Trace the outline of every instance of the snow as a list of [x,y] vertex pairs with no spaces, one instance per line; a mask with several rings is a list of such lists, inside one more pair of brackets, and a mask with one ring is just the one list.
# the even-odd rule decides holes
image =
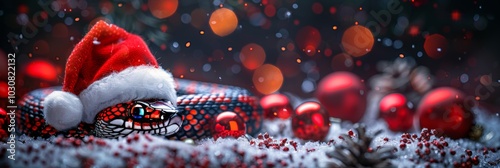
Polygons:
[[[239,167],[243,166],[286,167],[324,167],[331,162],[338,163],[340,161],[327,157],[325,153],[333,150],[335,144],[343,143],[339,136],[351,130],[353,125],[349,123],[334,122],[327,137],[324,142],[314,142],[304,141],[293,137],[289,120],[278,119],[273,121],[265,121],[262,135],[223,139],[222,137],[215,141],[211,138],[199,140],[189,140],[185,141],[169,140],[150,135],[136,134],[118,139],[103,139],[92,137],[87,137],[82,140],[69,138],[55,137],[46,140],[28,137],[23,135],[19,137],[16,147],[15,162],[7,158],[8,152],[0,153],[2,157],[0,165],[9,164],[10,167],[79,167],[87,165],[93,165],[97,167],[124,167],[128,166],[143,167],[177,167],[181,166],[194,167]],[[431,136],[427,142],[431,143],[427,148],[424,142],[422,149],[418,145],[419,140],[412,135],[420,137],[420,131],[409,132],[408,136],[412,136],[404,149],[399,147],[403,140],[402,133],[389,132],[386,125],[382,120],[377,120],[367,127],[367,134],[371,135],[378,130],[386,130],[375,137],[371,146],[374,150],[379,146],[394,146],[399,150],[395,151],[396,158],[390,161],[397,167],[449,167],[455,164],[466,163],[467,159],[473,160],[475,156],[479,163],[473,167],[492,167],[500,165],[500,118],[496,115],[488,114],[480,109],[475,109],[476,123],[483,123],[484,135],[478,142],[467,139],[460,139],[456,140]],[[2,142],[0,146],[2,152],[9,148],[8,144]],[[429,147],[429,154],[417,155],[416,150],[423,154]],[[441,155],[440,151],[445,151],[445,156]],[[446,146],[438,146],[445,143],[449,144]],[[468,149],[472,155],[466,154]],[[451,151],[455,151],[455,155],[451,155]],[[434,161],[439,163],[429,163]],[[264,132],[268,132],[267,136]]]

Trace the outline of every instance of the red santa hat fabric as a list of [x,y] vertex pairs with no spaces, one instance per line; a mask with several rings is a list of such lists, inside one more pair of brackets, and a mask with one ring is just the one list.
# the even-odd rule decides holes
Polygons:
[[107,107],[120,103],[128,102],[132,100],[157,99],[166,99],[176,105],[176,93],[174,87],[174,82],[171,74],[159,67],[155,58],[151,53],[143,40],[139,36],[131,34],[116,26],[99,20],[88,33],[76,46],[67,61],[62,91],[56,91],[47,96],[43,102],[45,118],[48,124],[59,130],[65,130],[76,126],[82,121],[88,123],[93,123],[97,113]]

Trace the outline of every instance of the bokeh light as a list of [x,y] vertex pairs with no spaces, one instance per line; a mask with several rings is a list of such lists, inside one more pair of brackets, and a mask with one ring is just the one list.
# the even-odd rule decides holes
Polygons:
[[[114,7],[113,3],[112,3],[108,1],[101,1],[100,4],[101,13],[105,14],[109,14],[110,13],[114,10]],[[61,8],[60,3],[56,1],[56,3],[54,3],[54,8],[55,6],[56,10],[61,10]]]
[[411,0],[411,2],[415,7],[419,7],[427,3],[428,3],[429,0]]
[[50,50],[49,45],[45,40],[39,40],[35,42],[33,46],[33,52],[36,54],[48,54]]
[[281,87],[283,83],[283,76],[280,70],[280,69],[273,65],[269,64],[266,64],[261,66],[257,69],[254,72],[252,80],[254,85],[258,92],[262,93],[263,94],[270,94],[275,92],[279,90]]
[[0,98],[7,98],[8,96],[8,87],[9,87],[7,83],[8,82],[0,81]]
[[420,31],[418,26],[410,26],[409,31],[408,29],[408,34],[410,34],[412,36],[417,36],[420,32]]
[[478,15],[480,14],[475,14],[473,17],[474,22],[473,23],[473,24],[476,29],[481,31],[482,30],[486,29],[486,28],[488,24],[488,19],[486,17],[482,16]]
[[480,83],[485,86],[490,86],[492,84],[492,80],[491,75],[482,75],[480,78]]
[[266,54],[263,48],[259,45],[254,43],[250,43],[250,44],[245,45],[241,50],[239,57],[243,65],[248,69],[252,70],[257,68],[263,64],[266,58]]
[[300,68],[299,63],[297,63],[297,59],[301,58],[300,57],[296,52],[290,51],[285,51],[277,58],[277,62],[276,65],[282,72],[285,77],[292,77],[296,76],[299,72]]
[[352,70],[354,66],[354,62],[351,56],[345,53],[341,53],[334,56],[331,63],[332,69],[335,71],[348,71]]
[[266,16],[271,17],[275,16],[276,12],[276,9],[274,5],[270,4],[268,5],[266,5],[265,9],[264,7],[264,12]]
[[207,23],[208,19],[207,12],[204,10],[200,8],[196,8],[198,9],[194,9],[191,13],[191,25],[196,28],[200,29],[201,28]]
[[52,29],[52,36],[58,38],[66,38],[68,35],[68,30],[67,26],[61,23],[58,23],[54,25]]
[[8,59],[7,58],[7,53],[5,53],[1,48],[0,51],[0,62],[4,63],[2,64],[0,64],[0,77],[2,77],[6,76],[8,72],[7,63]]
[[456,10],[455,10],[451,12],[451,18],[453,21],[457,21],[460,20],[461,16],[461,15],[460,11]]
[[298,31],[296,38],[296,42],[300,50],[304,51],[308,56],[312,56],[315,54],[317,49],[321,42],[321,35],[319,31],[315,28],[311,26],[307,26],[302,28]]
[[331,6],[329,10],[330,14],[332,14],[332,15],[336,13],[337,11],[336,7],[332,6],[332,8]]
[[352,26],[345,31],[342,37],[342,45],[345,52],[350,55],[355,57],[359,57],[364,55],[370,52],[372,49],[374,42],[374,38],[372,32],[367,28],[363,26],[357,25],[353,26]]
[[47,81],[54,81],[56,80],[58,75],[57,72],[57,71],[54,65],[46,61],[42,60],[36,60],[27,64],[25,71],[28,76],[35,78],[41,79]]
[[424,45],[424,49],[428,56],[432,58],[440,58],[445,55],[447,50],[448,50],[448,43],[447,39],[443,36],[439,34],[434,34],[427,36],[425,39]]
[[176,12],[178,5],[178,0],[149,0],[148,2],[148,6],[153,16],[158,17],[156,18],[162,19],[166,18],[172,15]]
[[324,55],[328,57],[331,56],[333,51],[329,48],[326,48],[324,51]]
[[212,13],[210,17],[209,22],[210,27],[215,34],[222,37],[231,34],[236,28],[238,24],[238,19],[236,15],[232,10],[225,8],[221,8],[216,10]]
[[312,9],[313,13],[317,14],[321,14],[323,11],[323,5],[320,3],[319,2],[315,2],[314,4],[313,2]]
[[181,22],[185,24],[189,24],[190,23],[192,19],[190,14],[185,13],[181,15]]

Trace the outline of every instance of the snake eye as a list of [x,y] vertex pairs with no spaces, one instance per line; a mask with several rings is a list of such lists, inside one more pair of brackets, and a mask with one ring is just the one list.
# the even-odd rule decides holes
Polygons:
[[140,104],[136,104],[132,109],[131,111],[132,113],[133,118],[138,119],[142,119],[144,117],[145,113],[145,109]]

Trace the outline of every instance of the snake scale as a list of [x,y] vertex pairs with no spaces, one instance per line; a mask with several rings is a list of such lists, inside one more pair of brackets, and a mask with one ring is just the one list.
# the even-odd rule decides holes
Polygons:
[[[44,98],[52,92],[57,90],[61,90],[61,87],[54,87],[38,89],[27,94],[19,101],[18,108],[16,115],[18,133],[25,134],[32,137],[42,137],[46,138],[56,135],[62,135],[66,137],[72,137],[81,138],[91,135],[99,137],[112,138],[122,137],[132,133],[149,133],[161,135],[168,139],[174,139],[181,140],[189,138],[192,139],[200,139],[212,136],[211,131],[212,118],[216,117],[220,112],[231,111],[237,114],[245,121],[248,134],[254,134],[259,131],[262,121],[261,115],[262,111],[261,107],[257,104],[257,99],[247,90],[239,87],[181,79],[176,79],[177,102],[177,112],[172,112],[157,110],[160,107],[172,108],[173,106],[160,100],[142,100],[120,103],[100,111],[97,115],[94,124],[80,123],[77,127],[63,131],[59,131],[45,122],[43,111],[43,104]],[[181,123],[179,126],[174,123]]]

